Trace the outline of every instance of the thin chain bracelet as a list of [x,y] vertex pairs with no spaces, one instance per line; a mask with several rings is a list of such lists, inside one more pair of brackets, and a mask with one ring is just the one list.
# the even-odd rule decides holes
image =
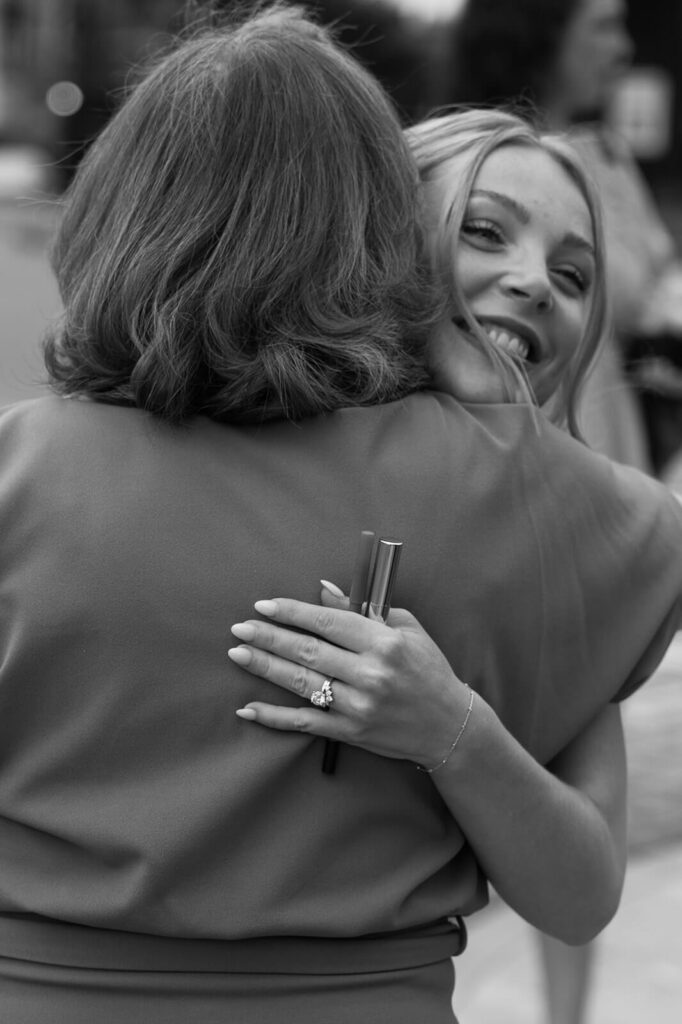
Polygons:
[[417,769],[428,774],[432,774],[447,763],[463,734],[470,718],[474,701],[474,691],[466,684],[470,692],[470,696],[469,705],[463,722],[456,737],[444,759],[431,768],[426,768],[418,764]]

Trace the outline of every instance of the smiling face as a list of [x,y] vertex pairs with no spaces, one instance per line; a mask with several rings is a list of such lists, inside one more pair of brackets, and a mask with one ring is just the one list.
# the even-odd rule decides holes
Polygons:
[[594,242],[589,208],[577,185],[554,157],[537,146],[509,144],[494,150],[484,161],[474,181],[453,256],[454,274],[471,314],[494,344],[523,365],[538,403],[543,405],[555,391],[563,374],[577,354],[586,330],[595,275]]

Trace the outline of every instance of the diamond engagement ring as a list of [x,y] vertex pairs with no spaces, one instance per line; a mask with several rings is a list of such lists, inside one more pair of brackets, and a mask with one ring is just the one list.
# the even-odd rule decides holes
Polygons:
[[314,691],[309,698],[311,703],[316,706],[327,712],[334,701],[334,696],[330,679],[325,679],[320,690]]

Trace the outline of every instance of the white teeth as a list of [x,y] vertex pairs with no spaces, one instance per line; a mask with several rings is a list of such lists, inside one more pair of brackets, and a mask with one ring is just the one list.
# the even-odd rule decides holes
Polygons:
[[515,335],[509,333],[496,327],[483,325],[485,331],[491,341],[511,354],[525,360],[529,354],[530,348],[529,344],[524,340]]

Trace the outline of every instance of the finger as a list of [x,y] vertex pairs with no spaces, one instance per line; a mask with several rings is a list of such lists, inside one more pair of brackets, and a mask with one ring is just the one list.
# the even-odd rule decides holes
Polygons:
[[[349,609],[350,600],[338,586],[326,580],[321,580],[321,602],[325,607],[345,609]],[[404,609],[391,609],[388,616],[384,621],[392,628],[422,628],[416,618],[408,611]]]
[[[323,677],[339,677],[349,681],[354,681],[361,667],[357,654],[334,644],[328,643],[316,635],[302,633],[274,623],[255,620],[249,620],[242,623],[236,623],[230,628],[233,635],[243,642],[246,649],[264,657],[270,654],[273,658],[272,664],[266,664],[260,656],[253,667],[248,668],[256,674],[275,673],[273,681],[290,688],[291,676],[307,672],[314,684],[313,688],[319,688],[318,674]],[[246,656],[242,655],[244,660],[246,665]],[[293,685],[298,685],[295,679]]]
[[332,713],[320,711],[314,708],[292,708],[277,706],[259,702],[250,702],[245,708],[237,710],[236,714],[245,721],[251,721],[266,727],[282,731],[290,731],[311,734],[339,741],[346,741],[346,734],[343,718]]
[[337,587],[328,581],[321,580],[322,587],[321,590],[321,602],[323,606],[342,609],[349,609],[350,599]]
[[[244,644],[228,650],[228,657],[246,671],[297,695],[303,699],[309,700],[314,692],[321,689],[326,679],[332,679],[334,675],[324,675],[292,661],[250,645]],[[337,698],[339,683],[334,683],[334,697]]]
[[402,608],[391,608],[386,621],[387,625],[394,629],[402,629],[408,631],[413,631],[418,630],[423,632],[423,628],[414,615],[407,610]]
[[254,606],[260,614],[271,619],[276,619],[277,623],[295,627],[322,637],[330,643],[357,653],[368,649],[389,627],[377,621],[372,621],[359,614],[342,609],[323,607],[285,598],[263,601],[257,601]]

